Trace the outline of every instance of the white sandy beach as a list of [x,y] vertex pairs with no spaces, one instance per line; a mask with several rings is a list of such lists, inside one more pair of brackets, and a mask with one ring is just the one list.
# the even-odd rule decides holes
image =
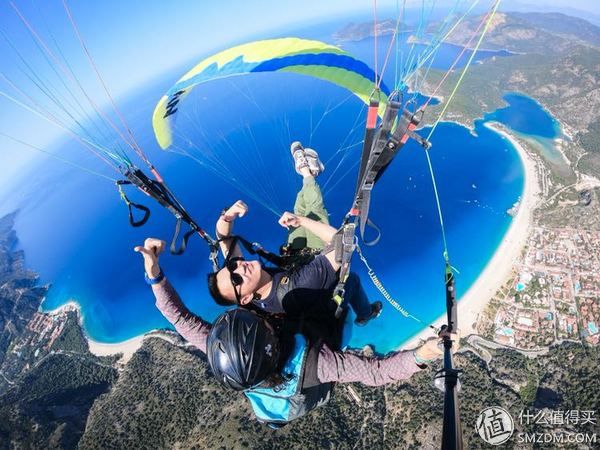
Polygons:
[[[533,209],[539,197],[539,183],[535,163],[518,141],[505,131],[487,122],[486,127],[495,131],[511,142],[519,154],[525,170],[525,184],[518,211],[496,252],[476,281],[458,301],[458,323],[462,337],[475,333],[475,324],[479,315],[485,308],[488,302],[508,278],[529,234]],[[431,329],[425,329],[403,344],[402,348],[415,348],[421,340],[429,338],[433,335]],[[446,323],[446,313],[434,322],[434,326],[438,327]]]
[[122,362],[126,363],[141,346],[146,335],[144,334],[132,338],[122,342],[108,344],[95,341],[88,337],[87,338],[90,352],[97,356],[105,356],[123,353]]
[[123,356],[121,362],[126,363],[141,346],[146,335],[145,334],[139,335],[125,341],[117,343],[103,343],[95,341],[85,334],[85,330],[83,327],[83,315],[79,304],[75,300],[71,300],[54,310],[45,312],[50,315],[59,314],[71,310],[78,310],[80,325],[84,333],[87,340],[90,352],[97,356],[104,356],[113,355],[121,353]]

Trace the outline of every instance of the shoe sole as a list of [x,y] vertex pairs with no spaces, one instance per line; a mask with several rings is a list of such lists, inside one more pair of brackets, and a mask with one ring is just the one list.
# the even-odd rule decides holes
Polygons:
[[295,152],[300,151],[305,152],[305,150],[303,146],[300,141],[294,141],[290,146],[290,151],[293,157]]
[[[309,168],[313,176],[317,176],[324,171],[325,167],[323,163],[319,160],[318,154],[315,150],[308,148],[304,149],[304,153],[306,157]],[[311,164],[312,161],[315,164]]]
[[[301,171],[301,168],[308,167],[310,171],[310,166],[306,154],[305,150],[300,141],[294,141],[290,147],[290,151],[295,163],[295,170],[299,175],[303,175]],[[296,154],[301,152],[301,156],[296,157]],[[304,162],[301,161],[301,158],[304,159]]]

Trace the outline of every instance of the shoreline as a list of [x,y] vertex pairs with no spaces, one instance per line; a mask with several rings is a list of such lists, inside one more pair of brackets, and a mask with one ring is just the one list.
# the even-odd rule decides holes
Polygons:
[[118,343],[103,343],[95,341],[86,335],[86,339],[88,343],[89,351],[96,356],[107,356],[119,354],[123,354],[121,360],[124,363],[128,362],[136,351],[142,346],[143,342],[146,337],[146,333],[142,334]]
[[[498,247],[482,272],[464,295],[457,300],[458,306],[458,320],[461,337],[476,333],[475,324],[480,314],[500,287],[505,283],[513,268],[514,262],[518,257],[527,239],[531,225],[531,218],[533,209],[539,199],[539,182],[536,169],[536,164],[523,147],[512,135],[492,122],[483,124],[509,141],[517,152],[524,167],[524,187],[520,202],[519,209]],[[417,347],[421,341],[431,337],[432,333],[428,327],[427,327],[401,344],[400,349]],[[445,313],[433,322],[433,326],[439,327],[447,322]]]
[[[514,262],[519,256],[529,234],[532,210],[539,198],[539,183],[535,163],[515,137],[492,122],[488,122],[483,125],[499,134],[512,144],[518,155],[524,167],[524,188],[520,200],[519,210],[513,219],[508,229],[493,255],[479,276],[464,295],[458,299],[459,326],[462,337],[476,333],[475,325],[479,315],[485,308],[498,289],[503,285],[513,269]],[[122,362],[127,362],[141,346],[148,332],[117,343],[104,343],[93,340],[86,332],[83,326],[83,316],[80,305],[72,299],[63,305],[51,311],[44,311],[48,314],[58,314],[67,310],[77,310],[81,327],[88,344],[89,351],[96,356],[107,356],[122,353]],[[403,342],[398,348],[402,349],[416,347],[419,342],[432,336],[431,328],[427,327]],[[447,321],[445,312],[434,321],[433,325],[438,328]],[[462,126],[466,125],[456,122]]]
[[57,315],[69,311],[77,311],[79,319],[79,325],[88,344],[88,348],[91,353],[96,356],[108,356],[122,354],[121,361],[124,363],[128,362],[136,351],[141,347],[144,340],[149,332],[146,332],[123,341],[115,343],[104,343],[93,340],[87,333],[83,324],[83,315],[81,307],[75,299],[70,299],[68,302],[55,309],[48,311],[42,311],[46,314],[51,315]]

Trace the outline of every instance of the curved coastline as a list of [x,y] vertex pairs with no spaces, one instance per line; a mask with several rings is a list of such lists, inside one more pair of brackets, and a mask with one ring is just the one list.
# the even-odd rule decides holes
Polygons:
[[92,340],[89,336],[86,335],[90,352],[97,356],[106,356],[118,354],[122,354],[122,360],[125,364],[141,346],[147,334],[145,333],[118,343],[103,343]]
[[[524,187],[519,209],[503,239],[485,268],[474,283],[464,295],[458,299],[459,324],[462,336],[475,333],[475,326],[478,316],[485,308],[492,297],[508,278],[513,267],[514,261],[518,258],[529,233],[532,211],[539,198],[539,183],[535,163],[520,143],[509,133],[491,122],[486,122],[484,126],[492,130],[508,140],[517,152],[524,167]],[[89,337],[83,327],[83,315],[79,304],[75,300],[71,300],[53,311],[47,311],[48,314],[56,314],[68,310],[76,309],[91,353],[97,356],[105,356],[119,354],[123,354],[123,362],[127,362],[141,346],[148,332],[144,333],[121,342],[113,343],[105,343],[96,341]],[[419,342],[432,336],[430,328],[426,327],[422,330],[402,343],[399,348],[407,348],[416,347]],[[438,328],[447,321],[445,313],[432,323]]]
[[[529,234],[533,210],[539,199],[539,181],[536,168],[536,163],[514,136],[490,121],[482,124],[497,133],[510,142],[513,147],[517,152],[524,167],[524,187],[518,211],[493,256],[477,279],[463,296],[458,299],[458,319],[459,327],[462,336],[476,333],[475,326],[480,313],[484,310],[490,300],[497,291],[505,282],[513,268],[514,262],[518,259]],[[399,348],[410,348],[415,347],[422,341],[432,336],[430,328],[426,328],[405,341]],[[447,322],[445,313],[434,321],[434,326],[439,327]]]
[[104,343],[93,340],[87,333],[83,324],[83,313],[81,307],[76,300],[72,299],[54,310],[44,312],[49,315],[55,315],[70,311],[76,311],[79,317],[79,324],[83,332],[88,344],[89,351],[96,356],[107,356],[111,355],[122,354],[122,362],[126,363],[141,346],[148,332],[143,333],[121,342],[113,343]]

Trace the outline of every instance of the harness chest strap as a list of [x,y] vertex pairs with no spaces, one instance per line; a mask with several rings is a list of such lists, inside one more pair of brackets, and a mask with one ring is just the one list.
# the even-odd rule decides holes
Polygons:
[[341,264],[340,269],[339,280],[334,290],[332,299],[337,305],[336,314],[336,319],[340,317],[343,311],[341,305],[344,299],[346,281],[350,272],[350,264],[356,245],[355,230],[357,225],[353,222],[349,222],[342,227],[334,237],[333,241],[336,261]]
[[276,288],[276,295],[278,300],[282,305],[284,299],[288,294],[293,296],[294,285],[292,280],[290,276],[285,275],[280,279],[278,284]]
[[256,255],[273,264],[278,267],[281,267],[283,263],[283,259],[282,257],[263,248],[259,243],[255,242],[251,242],[244,238],[238,235],[233,235],[222,238],[221,240],[230,239],[234,240],[231,245],[232,249],[236,242],[239,242],[249,254]]

